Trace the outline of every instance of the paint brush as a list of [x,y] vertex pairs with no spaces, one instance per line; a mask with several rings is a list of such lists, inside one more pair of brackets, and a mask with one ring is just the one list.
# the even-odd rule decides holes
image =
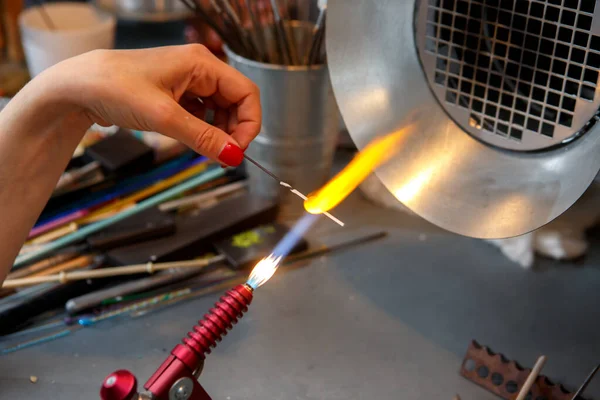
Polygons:
[[[288,183],[282,180],[270,171],[256,161],[244,153],[244,158],[254,165],[260,169],[275,180],[282,186],[290,191],[290,192],[304,200],[308,198],[303,194],[295,189]],[[329,213],[327,212],[322,213],[340,226],[344,226],[343,222]]]

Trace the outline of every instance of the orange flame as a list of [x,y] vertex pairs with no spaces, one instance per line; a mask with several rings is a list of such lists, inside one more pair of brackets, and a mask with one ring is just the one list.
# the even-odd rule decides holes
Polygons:
[[380,138],[375,139],[364,149],[340,172],[318,191],[311,193],[304,202],[304,207],[307,212],[314,214],[320,214],[328,211],[332,209],[340,203],[363,181],[378,167],[392,158],[396,153],[400,146],[399,145],[401,141],[405,136],[407,131],[412,125],[404,128]]

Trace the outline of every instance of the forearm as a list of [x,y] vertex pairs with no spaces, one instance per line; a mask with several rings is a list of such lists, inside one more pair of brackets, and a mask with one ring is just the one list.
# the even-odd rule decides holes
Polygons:
[[49,198],[62,172],[66,167],[76,146],[91,123],[89,119],[74,104],[63,97],[55,83],[50,79],[43,77],[24,88],[0,114],[0,211],[2,218],[0,229],[0,283],[4,279],[29,232]]

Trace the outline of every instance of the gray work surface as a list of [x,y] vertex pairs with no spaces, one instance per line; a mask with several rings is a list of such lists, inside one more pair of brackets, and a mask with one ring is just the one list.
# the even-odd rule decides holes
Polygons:
[[[464,399],[491,399],[495,397],[460,377],[457,371],[470,340],[474,338],[529,367],[541,353],[549,357],[543,373],[571,387],[579,384],[600,358],[598,291],[600,287],[600,252],[595,245],[583,265],[568,265],[542,260],[540,272],[527,272],[509,262],[490,244],[446,233],[415,217],[375,207],[356,193],[334,212],[348,224],[343,230],[324,218],[310,235],[313,242],[332,243],[364,233],[386,230],[391,235],[381,241],[311,261],[307,266],[289,271],[282,270],[256,294],[248,313],[208,358],[200,380],[214,399],[294,399],[450,399],[457,393]],[[133,320],[107,321],[54,342],[0,357],[0,399],[96,399],[103,378],[112,371],[123,368],[133,371],[142,385],[193,325],[219,297],[215,294]],[[600,379],[591,386],[588,394],[600,397]],[[36,384],[29,382],[32,374],[40,378]]]

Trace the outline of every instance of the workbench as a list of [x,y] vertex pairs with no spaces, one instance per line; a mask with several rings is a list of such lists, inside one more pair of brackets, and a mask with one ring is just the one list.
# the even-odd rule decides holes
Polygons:
[[[437,228],[415,216],[376,207],[355,193],[334,212],[348,224],[343,229],[323,218],[308,237],[315,244],[331,244],[363,234],[384,230],[390,233],[386,239],[310,261],[306,266],[289,271],[281,270],[259,291],[245,316],[208,358],[200,381],[215,400],[404,399],[451,399],[458,393],[463,400],[497,398],[457,374],[469,341],[473,338],[530,368],[541,353],[549,357],[543,373],[573,389],[600,360],[600,303],[600,236],[594,238],[586,260],[576,264],[539,260],[536,271],[526,271],[504,258],[496,248],[482,241],[460,237]],[[199,318],[211,307],[221,294],[214,294],[135,319],[107,321],[79,331],[67,338],[0,357],[0,399],[95,399],[105,375],[123,367],[137,374],[140,387]],[[587,389],[586,395],[600,399],[600,378]],[[182,38],[175,32],[171,38],[175,43]],[[30,382],[30,376],[38,377],[37,383]],[[121,43],[120,48],[133,46]]]
[[[312,243],[333,243],[361,234],[387,230],[389,238],[317,259],[301,268],[279,272],[257,292],[248,313],[208,358],[200,380],[214,399],[331,399],[450,399],[458,393],[463,400],[496,398],[459,376],[458,371],[469,340],[475,339],[530,367],[540,353],[549,356],[543,373],[571,387],[578,385],[600,358],[598,291],[600,287],[600,248],[594,245],[584,263],[576,265],[545,261],[538,263],[539,272],[526,271],[506,260],[491,244],[441,231],[417,217],[373,206],[356,193],[335,211],[347,224],[343,230],[324,218],[310,235]],[[104,376],[121,367],[134,372],[142,385],[191,327],[219,298],[217,293],[132,320],[107,321],[57,341],[0,357],[0,398],[75,400],[96,397]],[[600,379],[590,386],[586,394],[600,397]],[[39,377],[37,384],[29,382],[32,375]]]

